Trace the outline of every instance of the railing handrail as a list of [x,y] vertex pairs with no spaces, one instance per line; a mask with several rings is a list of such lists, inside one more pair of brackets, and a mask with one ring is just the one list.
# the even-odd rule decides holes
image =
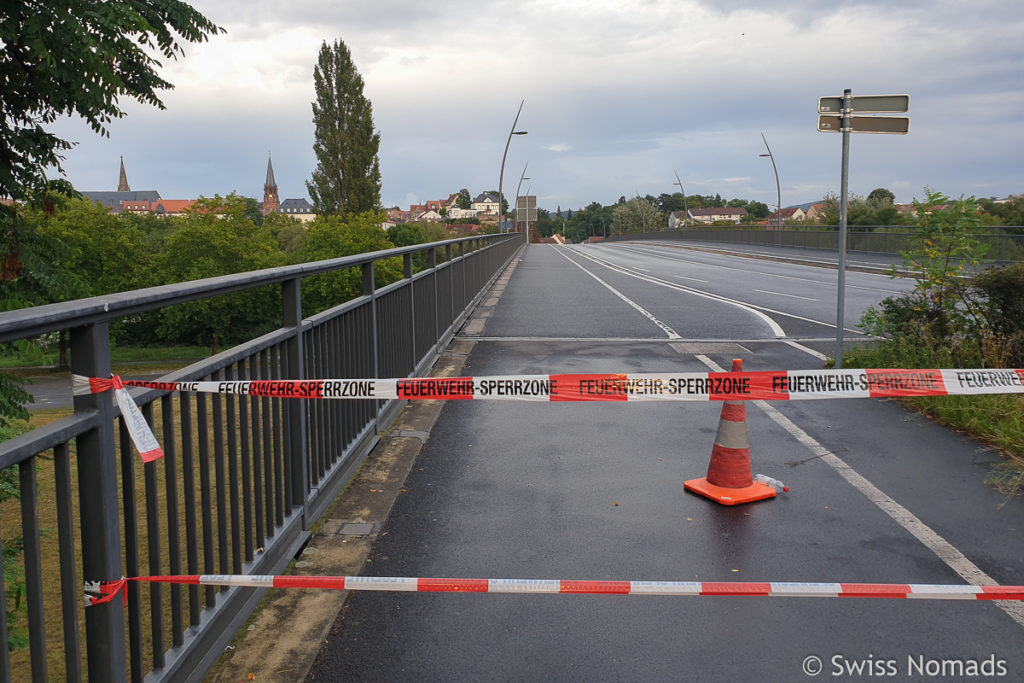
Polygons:
[[[90,680],[194,681],[206,672],[259,603],[261,594],[247,590],[209,591],[151,588],[148,601],[136,590],[124,606],[117,601],[85,610],[83,654],[81,582],[165,571],[278,573],[308,540],[310,525],[320,519],[360,466],[402,406],[396,399],[370,405],[305,405],[303,401],[175,399],[156,389],[132,393],[146,420],[160,433],[165,459],[137,465],[125,425],[109,394],[74,396],[74,414],[0,443],[0,467],[18,466],[22,514],[25,627],[29,643],[28,660],[18,674],[47,681],[51,639],[63,634],[66,677],[81,681],[85,662]],[[259,288],[277,289],[277,328],[165,375],[165,379],[234,378],[302,378],[312,376],[406,376],[426,371],[458,332],[489,287],[524,245],[524,235],[516,233],[470,236],[124,292],[0,313],[0,341],[18,340],[67,329],[72,372],[95,378],[111,374],[109,325],[117,319],[178,304]],[[301,300],[303,279],[343,269],[361,270],[361,294],[336,299],[325,311],[304,315]],[[39,468],[55,491],[59,585],[43,578],[54,566],[43,554],[36,480],[39,457],[53,459],[53,468]],[[401,262],[401,277],[377,288],[373,264],[390,258]],[[45,596],[60,592],[61,625],[43,617]],[[0,650],[0,679],[10,675],[10,658]],[[0,609],[0,634],[13,621]],[[142,642],[143,622],[149,622],[151,643]],[[422,273],[414,273],[414,255],[426,262]],[[0,580],[4,600],[9,588]]]
[[510,238],[509,233],[467,237],[395,248],[317,261],[207,278],[122,292],[101,295],[0,313],[0,343],[28,338],[74,326],[110,320],[200,298],[206,298],[310,276],[387,259],[476,240],[499,241]]

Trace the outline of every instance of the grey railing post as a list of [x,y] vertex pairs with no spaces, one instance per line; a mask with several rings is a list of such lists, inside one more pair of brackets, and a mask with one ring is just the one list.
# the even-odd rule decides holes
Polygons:
[[[308,499],[307,447],[308,443],[306,411],[303,399],[287,399],[285,403],[289,428],[289,442],[291,477],[291,496],[293,505],[301,505],[304,531],[308,530],[309,524],[307,505]],[[304,359],[304,347],[302,334],[301,281],[298,277],[282,282],[283,308],[283,325],[293,330],[286,343],[287,369],[290,379],[304,379],[305,370]]]
[[411,368],[415,374],[417,363],[416,319],[416,310],[415,291],[413,281],[413,264],[412,253],[407,253],[403,255],[403,275],[406,280],[409,293],[410,303],[410,318],[409,323],[410,327],[411,359]]
[[431,280],[434,294],[433,298],[434,302],[434,309],[433,313],[434,325],[435,352],[439,349],[441,332],[440,326],[438,318],[439,312],[439,298],[437,268],[437,250],[435,246],[428,250],[428,266],[431,271]]
[[[375,287],[375,271],[373,262],[362,263],[362,294],[371,298],[370,304],[371,308],[371,342],[373,353],[373,378],[380,378],[380,357],[377,327],[377,313]],[[380,423],[381,401],[374,401],[375,409],[374,423],[375,427],[375,433],[380,434]]]
[[445,245],[446,261],[449,264],[447,269],[449,281],[449,294],[448,298],[451,318],[452,322],[451,325],[454,326],[455,318],[455,309],[454,274],[453,251],[451,243]]
[[[75,412],[96,411],[100,417],[99,426],[76,437],[81,524],[83,579],[89,581],[121,579],[122,573],[120,527],[118,515],[118,490],[115,445],[115,412],[112,393],[107,392],[74,397]],[[122,600],[116,599],[104,604],[88,607],[85,611],[88,671],[89,680],[97,681],[122,681],[126,679],[125,670],[124,614]],[[111,374],[109,332],[107,322],[71,329],[71,367],[73,373],[89,377],[109,378]]]

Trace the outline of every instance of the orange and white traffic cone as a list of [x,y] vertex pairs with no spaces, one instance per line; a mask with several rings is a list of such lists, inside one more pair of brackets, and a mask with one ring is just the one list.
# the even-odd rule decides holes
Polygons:
[[[702,495],[723,505],[736,505],[775,497],[777,493],[773,487],[754,481],[750,461],[750,452],[746,422],[746,401],[724,401],[718,430],[713,447],[706,478],[684,481],[685,490]],[[732,372],[742,372],[742,359],[733,359]]]

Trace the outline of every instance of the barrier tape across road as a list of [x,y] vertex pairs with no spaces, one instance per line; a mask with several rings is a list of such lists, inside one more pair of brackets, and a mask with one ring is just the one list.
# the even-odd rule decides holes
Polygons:
[[679,581],[499,579],[329,576],[231,575],[178,575],[174,576],[148,576],[125,578],[115,581],[85,583],[86,603],[92,605],[109,602],[120,593],[128,581],[162,583],[260,588],[305,588],[366,591],[533,594],[779,597],[868,598],[952,600],[1001,600],[1024,601],[1024,586],[994,586],[940,584],[822,583],[783,582],[703,582]]
[[799,400],[1016,393],[1024,393],[1024,369],[844,369],[741,372],[566,374],[444,378],[257,380],[173,382],[90,378],[74,375],[74,391],[76,395],[104,392],[113,388],[118,380],[123,386],[163,390],[306,399],[497,400],[556,401],[662,401]]
[[513,400],[553,402],[638,401],[807,400],[822,399],[1024,393],[1024,369],[843,369],[742,372],[569,374],[388,379],[360,379],[252,380],[171,382],[73,376],[74,395],[96,394],[113,390],[131,437],[145,463],[163,457],[162,450],[128,392],[127,386],[167,391],[211,393],[298,399]]

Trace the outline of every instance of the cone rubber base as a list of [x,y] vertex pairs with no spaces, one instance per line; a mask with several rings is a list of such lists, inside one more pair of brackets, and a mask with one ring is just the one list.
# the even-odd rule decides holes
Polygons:
[[734,505],[758,501],[776,497],[777,493],[775,489],[769,486],[756,482],[748,486],[740,488],[730,488],[717,486],[708,482],[706,478],[684,481],[685,490],[698,494],[724,505]]

